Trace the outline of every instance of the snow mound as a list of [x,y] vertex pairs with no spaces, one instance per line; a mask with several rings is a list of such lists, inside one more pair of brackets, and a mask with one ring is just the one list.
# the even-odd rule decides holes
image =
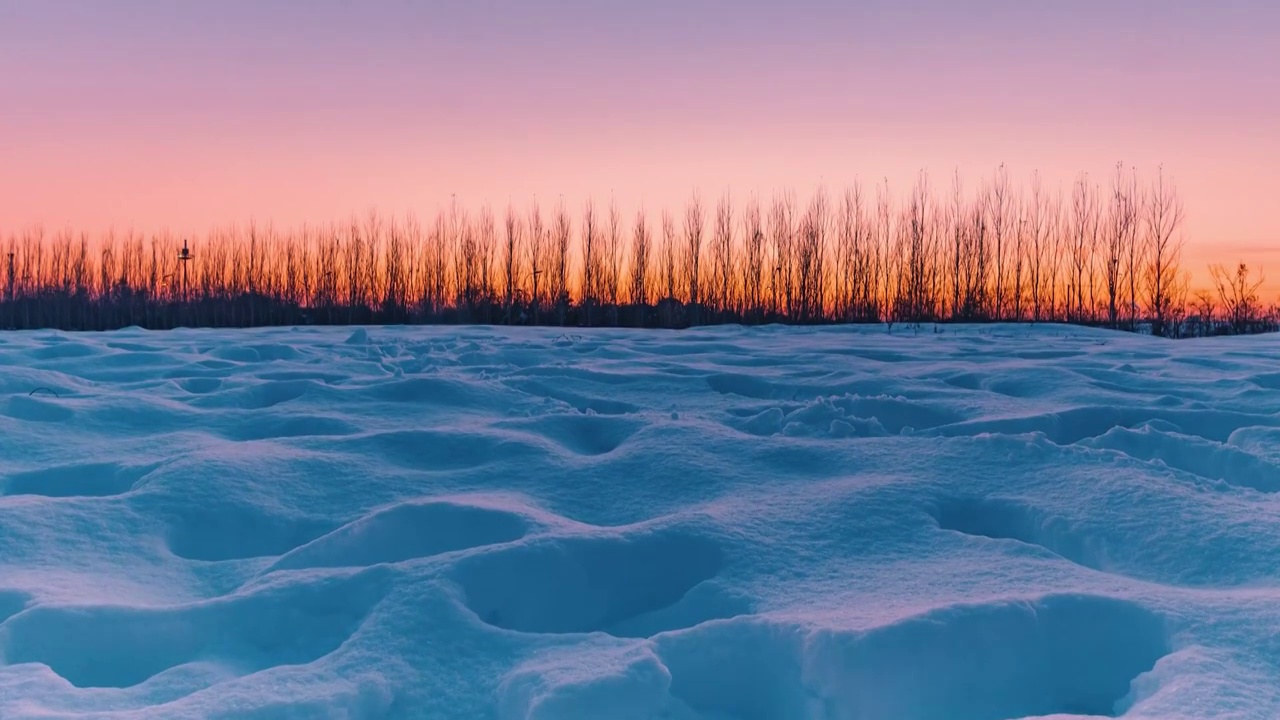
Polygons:
[[0,718],[479,718],[487,720],[940,720],[1269,718],[1280,705],[1280,654],[1268,629],[1280,622],[1280,372],[1280,337],[1259,336],[1174,342],[1091,329],[989,325],[918,334],[880,328],[701,328],[684,332],[462,327],[412,327],[9,333],[0,337]]

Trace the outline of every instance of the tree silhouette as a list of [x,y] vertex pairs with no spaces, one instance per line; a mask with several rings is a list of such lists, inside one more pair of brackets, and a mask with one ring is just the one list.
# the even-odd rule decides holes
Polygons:
[[1037,172],[1024,193],[1003,164],[970,194],[957,172],[945,194],[935,194],[928,173],[922,171],[905,193],[895,197],[886,180],[869,193],[859,181],[835,195],[821,187],[802,202],[790,189],[737,204],[728,192],[718,198],[709,219],[697,192],[679,210],[637,211],[628,229],[614,200],[602,214],[589,199],[576,228],[562,198],[546,216],[536,201],[523,212],[509,204],[500,222],[487,206],[472,212],[454,198],[427,223],[372,213],[345,222],[288,229],[259,224],[214,229],[202,237],[111,231],[96,237],[67,230],[48,235],[40,226],[0,235],[0,326],[100,330],[136,325],[148,327],[366,323],[478,323],[682,327],[707,323],[956,322],[1020,321],[1098,324],[1172,337],[1274,330],[1278,313],[1260,300],[1261,279],[1246,266],[1211,267],[1212,288],[1193,294],[1181,263],[1183,205],[1163,167],[1145,190],[1136,170],[1118,163],[1105,193],[1083,173],[1065,190],[1050,191]]

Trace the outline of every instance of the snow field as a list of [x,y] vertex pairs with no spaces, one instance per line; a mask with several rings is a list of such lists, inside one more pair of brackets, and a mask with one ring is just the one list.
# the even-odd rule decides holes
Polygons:
[[1274,559],[1280,551],[1280,339],[1264,336],[1175,342],[1089,329],[998,325],[942,328],[710,328],[684,332],[470,328],[283,329],[69,334],[36,331],[0,337],[0,718],[665,718],[669,720],[1012,720],[1029,717],[1270,718],[1280,713],[1280,593]]

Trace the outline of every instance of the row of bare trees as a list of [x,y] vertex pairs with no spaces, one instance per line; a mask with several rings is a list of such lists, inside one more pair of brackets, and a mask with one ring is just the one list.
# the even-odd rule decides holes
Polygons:
[[822,188],[804,202],[788,191],[738,204],[727,194],[710,206],[695,193],[679,214],[638,212],[628,221],[615,205],[509,207],[499,217],[487,207],[473,212],[453,202],[426,225],[413,218],[390,219],[375,213],[343,224],[283,231],[258,226],[215,232],[190,244],[191,256],[181,252],[187,241],[173,236],[48,234],[36,228],[0,239],[7,261],[1,280],[0,323],[16,328],[104,329],[132,325],[159,328],[181,325],[242,326],[274,324],[439,322],[674,327],[708,323],[827,322],[1059,321],[1148,330],[1159,335],[1271,329],[1275,323],[1256,297],[1261,283],[1242,265],[1233,274],[1216,266],[1213,289],[1192,296],[1181,263],[1183,204],[1162,168],[1146,181],[1120,163],[1102,183],[1082,173],[1069,186],[1050,191],[1036,173],[1025,187],[1016,187],[1004,165],[968,192],[958,174],[939,192],[924,172],[900,199],[883,183],[868,188],[858,183],[835,195]]

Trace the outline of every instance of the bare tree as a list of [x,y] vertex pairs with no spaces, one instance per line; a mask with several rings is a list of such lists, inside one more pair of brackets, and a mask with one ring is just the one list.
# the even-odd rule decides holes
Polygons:
[[1086,270],[1087,276],[1085,286],[1088,293],[1087,313],[1083,319],[1087,321],[1098,321],[1103,315],[1104,303],[1100,296],[1101,290],[1099,279],[1099,270],[1102,265],[1101,241],[1103,230],[1101,187],[1095,184],[1091,190],[1093,194],[1093,201],[1087,227],[1087,258]]
[[847,321],[852,319],[857,278],[857,253],[860,248],[859,233],[864,230],[861,188],[856,184],[846,190],[843,196],[838,218],[836,222],[834,300],[833,315],[836,319]]
[[1028,200],[1029,206],[1026,212],[1028,223],[1027,231],[1029,240],[1029,276],[1030,296],[1033,321],[1040,322],[1044,317],[1046,289],[1044,285],[1047,278],[1047,255],[1050,251],[1050,231],[1048,198],[1044,193],[1038,172],[1033,174],[1031,182],[1031,193]]
[[949,267],[950,314],[953,319],[970,317],[972,311],[967,280],[969,267],[972,260],[968,252],[968,214],[964,206],[962,184],[958,170],[953,173],[951,200],[947,216],[947,241],[950,246],[948,259]]
[[743,217],[743,228],[745,255],[743,267],[744,274],[744,301],[747,312],[754,313],[758,321],[764,301],[764,276],[766,260],[765,236],[762,223],[759,200],[753,196],[748,202]]
[[557,207],[553,216],[551,232],[554,257],[551,269],[552,275],[549,288],[552,302],[557,308],[560,324],[564,324],[570,300],[568,287],[569,267],[569,254],[571,235],[570,219],[562,201]]
[[1123,163],[1118,163],[1112,183],[1111,201],[1108,211],[1105,239],[1104,274],[1108,303],[1108,322],[1114,327],[1118,327],[1120,303],[1123,277],[1122,272],[1127,242],[1131,237],[1137,218],[1134,194],[1125,179]]
[[797,288],[798,304],[796,318],[801,322],[811,322],[821,316],[824,310],[825,300],[826,249],[829,224],[829,204],[825,190],[819,189],[813,197],[801,223],[797,246]]
[[935,262],[936,256],[934,249],[938,223],[932,202],[928,173],[921,171],[899,226],[899,267],[896,286],[897,320],[918,322],[934,318],[937,310],[937,286],[934,279],[940,268]]
[[894,240],[902,234],[895,231],[895,226],[893,222],[892,200],[887,180],[879,189],[877,200],[876,225],[876,240],[880,260],[878,270],[880,290],[877,303],[879,318],[890,325],[900,317],[902,290],[902,274],[903,256],[901,245]]
[[[624,254],[622,246],[622,237],[620,213],[615,202],[611,201],[610,205],[606,244],[607,256],[608,261],[604,279],[605,293],[608,303],[616,308],[620,301],[620,288],[622,273],[621,265]],[[616,315],[613,323],[616,324]]]
[[1008,286],[1008,243],[1011,226],[1010,210],[1012,206],[1007,169],[1002,163],[998,168],[990,190],[986,195],[987,209],[993,249],[995,272],[993,294],[992,317],[997,320],[1004,319],[1007,312]]
[[1213,334],[1215,329],[1215,295],[1213,291],[1207,290],[1200,290],[1195,293],[1194,305],[1198,316],[1199,335],[1204,336]]
[[[1265,280],[1261,273],[1255,278],[1250,278],[1250,270],[1246,264],[1242,262],[1237,265],[1234,274],[1219,264],[1210,265],[1210,272],[1219,303],[1232,332],[1239,334],[1247,332],[1252,324],[1256,323],[1261,312],[1258,297],[1258,293]],[[1211,305],[1205,314],[1210,315]]]
[[536,324],[539,305],[542,297],[540,282],[546,273],[547,233],[543,225],[541,210],[536,202],[530,210],[527,225],[527,251],[530,269],[530,298],[532,319]]
[[600,246],[599,228],[597,224],[593,202],[589,199],[584,210],[581,238],[582,273],[581,278],[580,300],[587,313],[587,322],[591,325],[591,310],[599,301],[601,260],[599,256]]
[[686,207],[683,238],[684,248],[682,273],[686,290],[685,295],[690,306],[696,309],[703,301],[701,294],[701,264],[704,228],[705,224],[703,207],[698,195],[695,191]]
[[1139,309],[1139,293],[1141,269],[1145,259],[1145,244],[1140,239],[1145,213],[1145,195],[1139,185],[1136,170],[1126,185],[1133,218],[1122,241],[1122,251],[1125,257],[1125,268],[1124,273],[1128,290],[1127,302],[1128,314],[1128,325],[1131,330],[1136,328]]
[[666,300],[676,300],[676,287],[678,282],[677,267],[677,239],[674,219],[665,209],[662,214],[663,246],[662,251],[663,255],[662,260],[663,282]]
[[1025,318],[1025,305],[1027,297],[1025,284],[1028,266],[1028,250],[1030,243],[1030,217],[1020,192],[1015,191],[1015,196],[1010,209],[1013,226],[1013,238],[1011,252],[1012,273],[1010,295],[1010,305],[1011,319],[1021,323]]
[[1068,233],[1068,221],[1066,215],[1066,203],[1062,189],[1060,187],[1058,193],[1053,196],[1049,204],[1049,211],[1047,227],[1049,252],[1048,256],[1047,287],[1047,304],[1050,316],[1064,320],[1068,319],[1068,307],[1070,300],[1065,288],[1059,280],[1067,270],[1065,265],[1069,250]]
[[1166,323],[1166,336],[1173,338],[1185,337],[1186,332],[1186,322],[1188,306],[1188,296],[1190,292],[1191,276],[1190,272],[1179,270],[1175,274],[1170,293],[1170,310]]
[[794,196],[788,192],[774,197],[769,220],[769,232],[772,248],[772,263],[770,284],[771,290],[771,312],[791,317],[795,316],[794,279],[793,267],[795,257],[793,249],[795,231],[794,212]]
[[648,304],[651,292],[649,285],[649,270],[651,262],[650,234],[644,209],[637,211],[633,229],[630,294],[630,304],[637,306],[644,306]]
[[[386,289],[384,305],[394,318],[402,317],[407,313],[412,282],[412,269],[415,265],[412,253],[418,242],[419,234],[416,218],[409,217],[404,224],[392,223],[389,229],[386,265]],[[291,277],[288,283],[292,286],[294,281]]]
[[868,216],[864,194],[860,183],[855,183],[846,197],[846,205],[852,214],[852,242],[853,278],[851,300],[854,306],[853,319],[857,321],[873,321],[878,319],[876,305],[877,269],[879,261],[878,249],[875,240],[874,223]]
[[448,261],[446,239],[448,231],[445,217],[438,213],[427,236],[427,251],[421,255],[419,260],[422,265],[421,275],[423,279],[422,294],[422,305],[426,314],[435,315],[444,310]]
[[[364,241],[366,248],[366,261],[363,269],[363,283],[365,290],[365,300],[359,310],[371,315],[372,306],[376,304],[376,299],[384,297],[385,290],[383,286],[386,275],[386,268],[379,266],[379,259],[383,257],[382,243],[386,225],[381,215],[372,211],[367,215],[364,230]],[[267,241],[268,248],[274,243],[275,233],[274,228],[268,228]]]
[[478,257],[476,298],[476,305],[486,307],[490,306],[495,295],[494,273],[496,266],[494,258],[496,247],[498,243],[495,217],[490,207],[483,206],[479,215],[476,232],[476,249]]
[[519,263],[521,240],[521,227],[519,219],[513,206],[508,205],[505,217],[505,234],[502,258],[502,273],[504,317],[504,322],[510,324],[512,320],[513,307],[515,303],[521,269]]
[[722,312],[730,309],[730,287],[733,276],[733,217],[731,200],[727,192],[720,199],[717,206],[715,228],[712,243],[712,292],[711,305]]
[[1090,268],[1092,260],[1092,243],[1095,224],[1097,202],[1096,195],[1090,187],[1087,174],[1082,174],[1077,180],[1073,188],[1072,201],[1070,260],[1070,274],[1068,294],[1068,319],[1078,321],[1087,319],[1085,308],[1089,290]]
[[1179,269],[1181,242],[1175,237],[1184,219],[1182,204],[1172,183],[1166,182],[1162,166],[1154,183],[1147,207],[1147,307],[1152,324],[1152,333],[1162,337],[1169,333],[1168,321],[1175,309],[1174,296]]
[[[363,303],[362,281],[363,277],[361,271],[364,260],[364,243],[361,241],[359,223],[353,217],[344,230],[341,241],[343,245],[345,277],[347,322],[355,322],[351,314],[356,306]],[[238,276],[233,279],[232,285],[237,287],[245,284]],[[239,262],[235,266],[240,269]]]
[[992,262],[991,243],[989,239],[990,213],[990,188],[982,188],[971,206],[965,207],[961,201],[960,184],[958,178],[954,181],[951,214],[953,252],[957,253],[953,262],[953,281],[958,283],[958,290],[953,290],[954,300],[953,316],[968,320],[994,318],[990,280]]
[[470,221],[466,214],[460,214],[456,220],[460,226],[452,236],[457,240],[459,250],[455,262],[455,281],[459,297],[457,305],[465,310],[465,318],[469,321],[474,321],[475,313],[482,295],[481,255],[483,220],[479,229]]

